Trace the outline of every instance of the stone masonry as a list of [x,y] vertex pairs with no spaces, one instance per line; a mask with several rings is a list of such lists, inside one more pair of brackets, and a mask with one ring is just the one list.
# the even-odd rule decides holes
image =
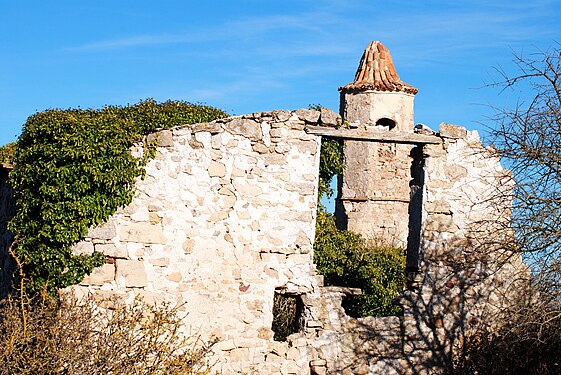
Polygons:
[[[362,234],[373,241],[402,247],[406,246],[408,234],[408,211],[410,195],[409,182],[411,178],[410,168],[411,162],[409,157],[411,145],[365,142],[353,140],[345,140],[345,149],[346,169],[339,182],[340,188],[337,204],[337,217],[339,226]],[[341,113],[350,127],[373,131],[392,132],[412,132],[414,124],[413,113],[413,102],[417,89],[401,81],[393,64],[391,54],[381,42],[371,42],[364,52],[353,82],[341,87]]]
[[[413,96],[418,91],[398,78],[389,52],[380,42],[372,42],[366,50],[354,82],[342,88],[342,118],[329,109],[262,112],[165,130],[148,136],[158,144],[156,157],[147,164],[145,178],[137,180],[135,197],[129,205],[118,210],[104,225],[90,229],[87,237],[72,248],[76,254],[102,252],[108,261],[69,290],[78,298],[90,293],[99,298],[116,298],[127,302],[139,297],[152,304],[171,302],[186,312],[184,332],[218,340],[212,351],[213,372],[224,374],[439,374],[466,333],[482,324],[491,325],[497,309],[511,297],[505,292],[527,271],[519,256],[503,251],[499,244],[510,238],[510,195],[509,172],[503,169],[493,149],[482,145],[477,134],[459,126],[442,123],[437,134],[413,133]],[[337,208],[339,224],[363,233],[370,240],[393,241],[407,252],[408,284],[396,302],[403,306],[404,316],[354,319],[346,315],[341,303],[346,296],[361,292],[350,288],[324,286],[313,262],[319,157],[322,134],[346,140],[346,172],[340,179],[340,195]],[[283,342],[273,340],[273,300],[276,293],[297,297],[301,305],[300,328]],[[13,191],[5,184],[8,168],[0,170],[0,262],[3,287],[11,261],[7,252],[11,237],[5,226],[14,211]],[[135,155],[142,156],[141,145],[132,149]]]

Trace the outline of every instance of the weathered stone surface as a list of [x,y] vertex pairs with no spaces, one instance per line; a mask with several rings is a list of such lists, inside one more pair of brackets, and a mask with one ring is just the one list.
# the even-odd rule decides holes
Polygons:
[[137,223],[129,222],[119,227],[119,237],[121,242],[135,242],[151,244],[164,244],[166,240],[161,225],[155,225],[148,223]]
[[91,242],[87,241],[81,241],[73,246],[72,249],[72,254],[77,255],[92,255],[94,251],[94,246]]
[[455,125],[446,123],[444,123],[444,122],[440,124],[439,129],[439,135],[444,138],[461,139],[466,138],[467,134],[467,131],[465,127]]
[[262,143],[255,143],[252,147],[254,151],[255,151],[261,154],[268,153],[269,151],[269,147]]
[[124,286],[128,288],[142,288],[147,286],[147,276],[145,268],[143,262],[138,260],[122,260],[118,259],[116,262],[116,274],[115,278],[118,283],[124,283]]
[[156,142],[159,147],[173,147],[174,143],[173,142],[173,135],[171,130],[163,130],[158,132],[150,134],[147,137],[147,143],[152,144],[150,143]]
[[305,121],[309,123],[317,123],[320,117],[320,111],[314,110],[299,109],[295,111],[296,114],[300,120]]
[[430,213],[436,213],[447,214],[447,215],[451,214],[450,207],[450,203],[444,200],[441,199],[434,202],[426,202],[425,207],[426,211]]
[[128,251],[126,247],[124,246],[118,246],[114,244],[96,244],[95,246],[95,250],[107,256],[114,258],[128,258]]
[[105,283],[112,282],[115,277],[115,266],[112,264],[105,264],[101,266],[96,268],[92,272],[88,277],[88,285],[102,285]]
[[[313,263],[314,220],[316,216],[319,135],[308,134],[303,127],[312,120],[324,124],[338,120],[334,112],[298,111],[256,112],[242,118],[220,120],[216,123],[200,124],[173,131],[173,148],[160,150],[157,159],[147,165],[148,177],[136,183],[137,193],[129,206],[119,211],[105,231],[90,240],[113,263],[102,266],[84,279],[82,290],[131,301],[135,296],[144,296],[154,304],[172,300],[185,314],[185,331],[200,330],[205,338],[220,337],[220,343],[213,347],[212,362],[217,364],[216,372],[225,374],[258,373],[306,374],[385,373],[387,369],[403,369],[429,357],[432,337],[454,326],[461,292],[472,315],[480,311],[469,299],[481,296],[484,286],[463,292],[459,286],[472,275],[481,276],[485,267],[476,264],[477,254],[466,251],[475,221],[499,216],[491,207],[470,207],[470,202],[485,202],[485,196],[499,180],[489,177],[491,170],[500,174],[499,162],[480,157],[482,146],[471,132],[461,141],[446,141],[434,136],[441,144],[425,145],[424,187],[415,185],[412,147],[385,143],[357,144],[346,151],[348,177],[354,181],[343,184],[344,192],[349,194],[343,204],[349,218],[363,226],[349,228],[372,234],[371,239],[387,234],[406,239],[411,211],[422,210],[422,256],[419,273],[412,281],[412,286],[399,299],[405,310],[401,317],[351,319],[340,305],[343,297],[359,291],[347,288],[322,287],[323,282]],[[272,327],[273,296],[280,291],[301,298],[304,327],[284,342],[274,341]],[[366,111],[369,116],[382,110],[375,105],[393,103],[368,101]],[[421,206],[410,206],[410,194],[421,191]],[[356,127],[376,127],[375,123],[369,120]],[[444,308],[449,309],[448,315],[441,316]],[[404,350],[410,361],[403,361]],[[402,119],[411,120],[405,112]]]
[[204,132],[208,132],[212,134],[217,134],[223,132],[224,130],[221,123],[215,122],[211,122],[207,123],[202,123],[196,124],[192,126],[192,131],[193,133]]
[[291,112],[289,111],[280,110],[276,110],[274,111],[273,112],[273,117],[277,120],[281,122],[284,122],[288,120],[291,116]]
[[234,118],[224,124],[224,126],[227,130],[233,134],[241,135],[253,141],[258,141],[262,140],[262,136],[260,124],[255,121],[248,119],[238,118]]
[[341,125],[342,121],[341,117],[338,114],[331,110],[327,108],[321,107],[320,112],[321,113],[320,117],[320,121],[323,125],[332,126],[336,126]]
[[155,266],[161,267],[165,267],[169,265],[170,263],[170,259],[167,257],[162,257],[158,258],[150,259],[150,263]]
[[219,343],[218,344],[218,348],[223,351],[230,351],[236,348],[236,346],[234,342],[234,340],[227,340]]
[[116,235],[115,223],[110,219],[105,223],[94,227],[90,227],[88,231],[87,237],[98,239],[107,240],[113,239]]
[[208,171],[210,176],[213,177],[224,177],[226,173],[226,168],[224,164],[217,162],[212,162],[209,164]]
[[179,282],[182,280],[182,276],[180,272],[174,272],[166,276],[166,279],[175,282]]
[[459,180],[464,177],[468,176],[468,171],[465,167],[455,164],[453,165],[448,165],[444,167],[444,171],[449,181],[454,182]]
[[194,239],[187,239],[183,244],[183,249],[184,253],[188,254],[192,253],[194,247],[196,242],[195,241]]

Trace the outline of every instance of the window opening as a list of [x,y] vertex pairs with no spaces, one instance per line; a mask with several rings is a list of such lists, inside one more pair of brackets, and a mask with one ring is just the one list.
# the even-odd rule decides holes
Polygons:
[[275,291],[273,306],[273,318],[272,329],[274,333],[274,341],[286,341],[288,336],[294,333],[299,332],[302,327],[303,307],[303,303],[301,297],[298,295],[292,295],[283,293],[282,290]]
[[387,118],[382,118],[378,120],[377,119],[376,126],[384,126],[388,128],[388,130],[392,130],[396,126],[396,122],[394,120]]

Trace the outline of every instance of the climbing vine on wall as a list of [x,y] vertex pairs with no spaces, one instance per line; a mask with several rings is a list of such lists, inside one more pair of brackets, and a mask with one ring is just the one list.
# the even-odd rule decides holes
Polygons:
[[15,167],[10,176],[10,184],[15,188],[17,209],[9,228],[15,234],[14,253],[20,263],[28,290],[35,291],[45,288],[51,291],[77,283],[95,267],[104,263],[104,255],[97,253],[90,255],[72,255],[71,246],[82,239],[90,226],[102,223],[120,207],[130,203],[133,196],[135,179],[141,175],[146,158],[139,159],[132,156],[130,150],[134,143],[142,140],[143,136],[157,130],[190,123],[205,122],[228,116],[224,111],[204,105],[195,105],[180,101],[169,101],[162,103],[149,99],[130,106],[108,106],[101,109],[89,109],[47,110],[31,116],[24,125],[15,152]]
[[[343,142],[339,140],[323,137],[322,140],[320,158],[319,181],[318,196],[320,200],[324,195],[328,198],[333,198],[334,190],[330,185],[333,177],[343,173],[344,168],[343,151]],[[320,208],[322,204],[318,201]]]

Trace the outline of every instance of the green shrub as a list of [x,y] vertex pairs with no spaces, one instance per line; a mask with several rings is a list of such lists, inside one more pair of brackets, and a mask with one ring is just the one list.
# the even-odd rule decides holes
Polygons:
[[12,142],[0,147],[0,164],[12,164],[14,161],[15,157],[16,143]]
[[360,288],[362,289],[362,295],[350,298],[344,301],[344,306],[347,313],[353,317],[370,316],[385,316],[401,314],[401,307],[393,304],[393,299],[397,297],[403,289],[405,284],[405,257],[402,249],[396,248],[368,246],[365,240],[358,234],[344,230],[340,230],[335,226],[334,217],[322,210],[318,210],[314,248],[314,260],[320,274],[324,275],[326,285],[333,285]]
[[192,123],[203,122],[227,116],[225,112],[211,107],[176,101],[158,103],[150,99],[128,107],[108,106],[100,110],[90,109],[47,110],[29,117],[18,140],[15,156],[15,168],[10,174],[10,183],[16,191],[16,213],[8,228],[15,233],[14,251],[25,276],[27,289],[34,291],[46,288],[53,294],[57,289],[77,283],[88,273],[105,261],[101,254],[74,256],[71,252],[71,246],[82,239],[90,226],[102,223],[120,207],[130,203],[134,193],[135,179],[143,174],[143,165],[154,151],[147,152],[144,158],[138,159],[132,156],[130,150],[134,143],[142,140],[143,136],[156,130]]

